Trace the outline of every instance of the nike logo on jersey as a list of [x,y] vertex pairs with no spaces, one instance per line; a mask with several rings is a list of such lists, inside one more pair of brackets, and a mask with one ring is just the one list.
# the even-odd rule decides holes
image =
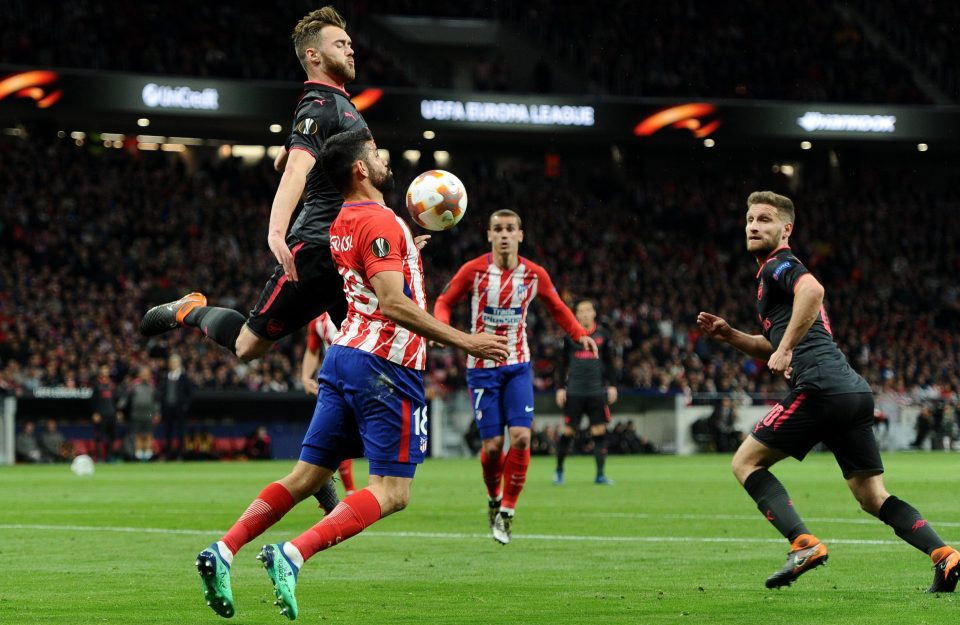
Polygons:
[[531,413],[534,411],[534,407],[530,406],[525,406],[524,408],[525,412],[530,413]]

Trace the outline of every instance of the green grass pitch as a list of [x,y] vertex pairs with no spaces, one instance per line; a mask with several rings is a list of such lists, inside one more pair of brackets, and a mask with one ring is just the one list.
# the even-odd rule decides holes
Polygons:
[[[486,534],[486,501],[477,460],[430,460],[417,473],[410,508],[376,524],[361,535],[316,556],[302,571],[298,588],[300,622],[350,625],[394,623],[434,624],[731,623],[941,624],[958,618],[960,601],[952,595],[925,595],[932,576],[928,557],[899,541],[888,527],[857,509],[830,455],[814,454],[802,464],[787,460],[775,470],[813,531],[830,545],[829,565],[806,574],[792,588],[766,591],[763,580],[782,564],[788,546],[767,523],[729,473],[729,456],[664,457],[610,457],[607,474],[617,481],[613,487],[594,486],[592,457],[569,458],[566,486],[551,485],[553,459],[534,458],[518,509],[512,544],[500,547]],[[226,530],[265,484],[284,475],[292,462],[98,465],[94,477],[75,477],[65,465],[0,467],[0,624],[87,624],[222,623],[205,605],[193,558]],[[948,542],[960,543],[957,456],[947,453],[900,453],[886,456],[888,489],[919,508]],[[238,554],[232,573],[238,624],[284,623],[273,604],[270,583],[255,558],[261,544],[293,538],[320,518],[312,499],[296,508],[276,526]],[[355,472],[365,484],[366,463],[357,461]]]

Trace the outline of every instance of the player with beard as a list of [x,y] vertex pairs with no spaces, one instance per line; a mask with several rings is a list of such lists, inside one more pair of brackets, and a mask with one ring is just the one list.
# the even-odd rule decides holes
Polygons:
[[[343,198],[317,163],[324,141],[342,132],[367,126],[343,86],[355,78],[352,42],[346,31],[344,19],[331,5],[308,13],[296,26],[292,35],[295,50],[307,76],[303,93],[296,109],[286,153],[276,162],[283,172],[271,209],[267,241],[278,263],[252,311],[246,317],[233,309],[207,306],[207,299],[202,293],[191,293],[176,301],[154,307],[145,314],[140,325],[141,335],[154,336],[184,326],[197,327],[207,336],[245,361],[259,358],[277,341],[298,330],[327,310],[337,326],[347,312],[341,279],[331,258],[329,247],[329,228],[341,208]],[[291,228],[290,220],[305,189],[306,194],[301,211]]]
[[751,357],[766,360],[770,371],[786,376],[792,391],[757,424],[735,453],[731,470],[761,511],[791,545],[784,567],[766,580],[768,589],[789,585],[803,573],[827,562],[828,547],[809,531],[782,484],[768,469],[789,455],[801,460],[820,441],[834,454],[848,486],[862,509],[892,527],[898,537],[931,557],[935,576],[929,592],[954,592],[960,573],[960,554],[945,543],[915,508],[887,492],[882,477],[883,467],[873,430],[874,398],[868,383],[852,369],[834,341],[823,303],[824,288],[788,247],[795,220],[794,204],[789,198],[769,191],[754,192],[747,198],[746,247],[759,264],[757,306],[763,334],[750,335],[733,328],[723,319],[706,312],[698,313],[698,326],[711,338],[731,345]]
[[292,620],[299,614],[295,591],[302,565],[317,552],[333,547],[407,505],[416,468],[423,461],[429,438],[423,377],[426,361],[426,338],[459,347],[476,357],[499,362],[507,357],[506,338],[484,334],[466,334],[440,322],[427,313],[420,249],[429,236],[414,238],[405,222],[384,205],[383,192],[392,187],[393,176],[366,128],[341,133],[327,141],[321,154],[322,166],[346,201],[330,230],[332,256],[343,279],[349,310],[323,361],[319,377],[319,392],[314,414],[303,441],[300,458],[288,475],[266,486],[227,533],[199,555],[199,560],[210,563],[212,574],[204,582],[206,599],[218,614],[228,617],[234,613],[229,564],[236,552],[282,518],[292,507],[327,482],[341,460],[365,454],[369,464],[368,486],[348,496],[324,519],[292,541],[263,546],[260,557],[274,586],[281,613]]

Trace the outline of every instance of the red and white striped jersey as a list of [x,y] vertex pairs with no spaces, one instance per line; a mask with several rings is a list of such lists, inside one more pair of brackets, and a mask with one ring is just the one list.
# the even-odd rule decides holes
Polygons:
[[551,315],[562,328],[575,340],[579,340],[585,333],[573,314],[560,298],[551,279],[544,268],[520,256],[519,263],[513,270],[501,269],[489,253],[464,263],[436,301],[434,313],[437,319],[449,324],[452,306],[471,295],[471,333],[484,332],[508,337],[509,357],[501,363],[468,355],[467,368],[488,368],[527,362],[531,359],[525,330],[528,307],[532,299],[539,294]]
[[326,312],[313,320],[308,324],[307,337],[307,350],[313,353],[319,352],[321,347],[326,348],[332,343],[338,329]]
[[371,282],[372,277],[382,271],[401,271],[404,279],[404,291],[421,309],[427,310],[420,253],[406,224],[388,207],[373,201],[346,202],[330,229],[330,244],[333,258],[343,279],[348,308],[347,316],[331,344],[359,349],[406,367],[423,370],[426,364],[426,342],[424,338],[398,325],[383,314]]

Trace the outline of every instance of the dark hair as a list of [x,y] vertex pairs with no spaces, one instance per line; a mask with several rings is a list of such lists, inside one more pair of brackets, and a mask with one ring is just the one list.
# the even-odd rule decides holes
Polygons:
[[791,199],[785,196],[769,191],[755,191],[748,196],[747,203],[748,209],[756,204],[766,204],[772,206],[777,209],[778,215],[783,222],[788,223],[795,223],[795,210],[794,205]]
[[347,131],[332,136],[325,141],[320,154],[320,159],[323,170],[332,184],[342,195],[353,185],[353,165],[359,160],[363,160],[366,143],[373,139],[369,129],[364,127],[360,129]]

